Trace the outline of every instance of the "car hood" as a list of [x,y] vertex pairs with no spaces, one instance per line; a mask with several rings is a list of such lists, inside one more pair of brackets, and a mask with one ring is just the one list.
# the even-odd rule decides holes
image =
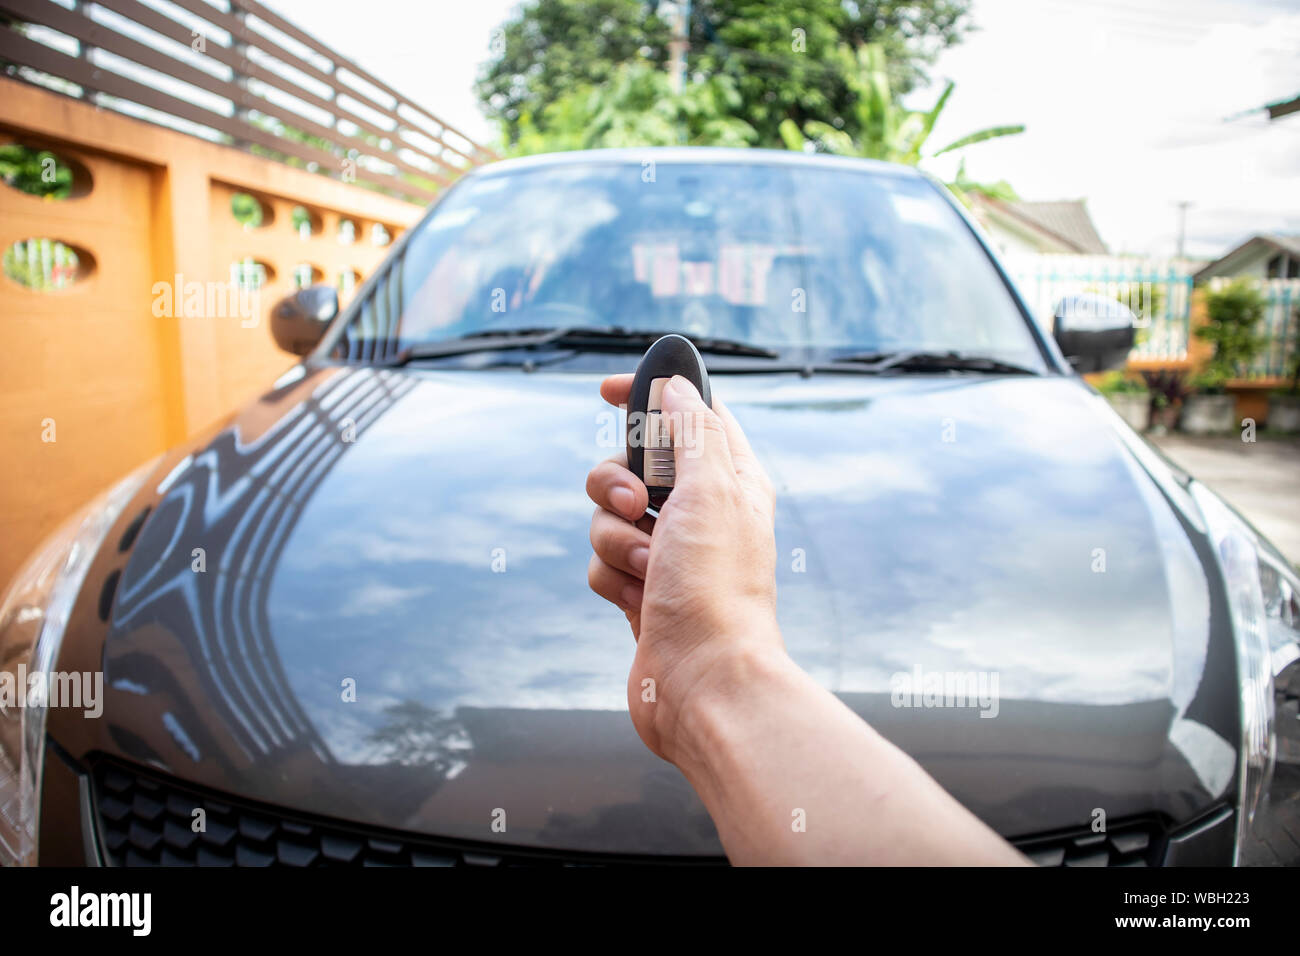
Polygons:
[[[721,853],[709,817],[679,772],[644,749],[629,722],[624,688],[634,646],[622,615],[588,591],[588,468],[620,447],[622,426],[598,401],[595,375],[335,368],[296,371],[214,434],[175,454],[118,585],[104,651],[107,705],[95,747],[264,803],[438,836],[577,850],[698,855]],[[1228,794],[1236,766],[1231,647],[1215,634],[1201,541],[1163,483],[1143,469],[1140,444],[1079,381],[1060,377],[741,375],[715,378],[715,388],[747,430],[776,487],[780,622],[793,659],[918,761],[977,814],[1008,837],[1090,824],[1099,808],[1113,818],[1152,812],[1184,820]]]

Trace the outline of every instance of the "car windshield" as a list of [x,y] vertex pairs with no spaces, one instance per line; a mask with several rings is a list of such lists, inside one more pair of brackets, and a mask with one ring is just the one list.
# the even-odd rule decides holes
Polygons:
[[737,340],[783,353],[798,350],[826,355],[904,350],[975,352],[1042,368],[1041,353],[994,266],[961,218],[934,186],[917,175],[827,164],[570,162],[466,178],[421,223],[388,273],[354,312],[338,353],[357,358],[494,330],[607,326]]

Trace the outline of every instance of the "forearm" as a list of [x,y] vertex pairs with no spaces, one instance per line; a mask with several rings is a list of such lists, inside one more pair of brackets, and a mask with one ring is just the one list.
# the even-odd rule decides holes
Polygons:
[[677,717],[674,759],[710,811],[730,860],[739,864],[906,865],[1023,864],[1024,858],[956,801],[908,757],[779,652],[732,655],[695,689]]

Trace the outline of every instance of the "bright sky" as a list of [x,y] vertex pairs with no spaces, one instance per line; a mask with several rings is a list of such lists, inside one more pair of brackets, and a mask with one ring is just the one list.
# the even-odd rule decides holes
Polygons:
[[[1227,121],[1227,116],[1300,93],[1300,3],[1295,0],[973,0],[973,18],[980,31],[943,54],[933,74],[958,84],[931,142],[938,146],[983,126],[1024,123],[1026,134],[966,150],[968,173],[978,179],[1007,179],[1025,199],[1085,199],[1111,251],[1173,255],[1179,202],[1188,200],[1186,251],[1193,255],[1217,255],[1256,231],[1300,232],[1300,113],[1271,123],[1259,116]],[[392,0],[269,0],[269,5],[477,140],[490,140],[494,130],[479,112],[471,87],[479,65],[487,56],[492,30],[507,18],[517,0],[467,0],[424,5]],[[939,91],[920,91],[911,105],[928,106]],[[953,171],[943,158],[930,167],[942,175]]]

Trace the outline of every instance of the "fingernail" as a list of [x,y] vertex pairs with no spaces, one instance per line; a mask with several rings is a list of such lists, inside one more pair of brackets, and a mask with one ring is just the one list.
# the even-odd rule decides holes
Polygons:
[[644,546],[639,546],[632,549],[628,557],[629,567],[637,574],[644,574],[648,566],[649,548]]
[[698,397],[699,393],[693,383],[685,377],[680,375],[674,375],[670,380],[667,386],[670,389],[681,398]]
[[635,496],[632,490],[624,486],[616,486],[609,491],[609,499],[612,506],[620,513],[627,517],[632,518],[637,517],[633,514],[635,507]]
[[635,609],[640,607],[643,596],[643,586],[639,584],[629,584],[624,586],[622,593],[623,604],[630,609]]

